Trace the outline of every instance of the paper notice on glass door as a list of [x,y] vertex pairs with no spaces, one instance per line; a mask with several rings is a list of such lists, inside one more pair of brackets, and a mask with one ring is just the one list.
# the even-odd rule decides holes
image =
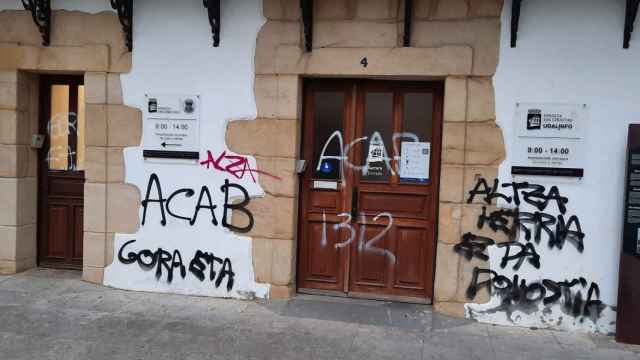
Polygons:
[[404,181],[429,182],[430,155],[431,151],[429,142],[402,142],[401,145],[400,170],[400,179]]

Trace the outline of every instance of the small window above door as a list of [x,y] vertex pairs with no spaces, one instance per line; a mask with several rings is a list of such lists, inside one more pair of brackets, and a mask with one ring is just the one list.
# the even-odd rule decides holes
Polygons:
[[343,138],[344,130],[343,124],[344,120],[345,94],[339,91],[318,91],[313,94],[314,108],[314,131],[319,141],[314,142],[313,161],[314,178],[336,180],[341,179],[341,171],[343,171],[341,164]]
[[84,85],[52,84],[49,89],[51,94],[50,107],[50,113],[46,128],[48,140],[48,150],[45,160],[50,171],[84,171],[85,151],[85,114]]

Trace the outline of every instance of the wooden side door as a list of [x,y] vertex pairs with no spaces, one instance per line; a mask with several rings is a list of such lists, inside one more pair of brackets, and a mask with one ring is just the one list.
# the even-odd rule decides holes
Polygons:
[[438,83],[417,83],[353,80],[325,80],[307,80],[305,87],[302,153],[307,165],[300,182],[298,277],[298,287],[301,292],[321,292],[347,296],[429,302],[433,294],[441,133],[442,85]]
[[40,134],[45,135],[45,141],[39,152],[39,199],[38,234],[38,266],[65,268],[82,268],[84,183],[84,165],[85,147],[84,143],[85,115],[83,76],[42,76],[40,90]]

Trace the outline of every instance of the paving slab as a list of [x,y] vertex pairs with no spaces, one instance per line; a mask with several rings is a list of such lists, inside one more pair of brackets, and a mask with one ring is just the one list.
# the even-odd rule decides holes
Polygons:
[[470,359],[601,359],[640,360],[640,347],[615,343],[611,337],[533,329],[493,326],[433,313],[431,307],[422,305],[301,295],[289,300],[267,301],[248,301],[125,291],[82,282],[79,272],[36,269],[15,275],[0,277],[0,359],[65,359],[127,360],[136,359],[238,359],[320,359],[406,359],[427,360]]

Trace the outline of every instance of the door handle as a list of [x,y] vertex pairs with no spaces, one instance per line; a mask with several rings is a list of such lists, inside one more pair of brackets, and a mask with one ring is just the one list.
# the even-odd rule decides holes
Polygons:
[[354,187],[352,192],[351,217],[352,221],[356,221],[355,220],[357,216],[358,208],[358,188]]

